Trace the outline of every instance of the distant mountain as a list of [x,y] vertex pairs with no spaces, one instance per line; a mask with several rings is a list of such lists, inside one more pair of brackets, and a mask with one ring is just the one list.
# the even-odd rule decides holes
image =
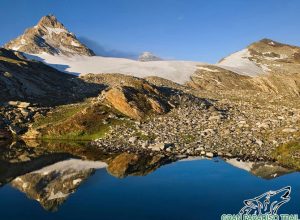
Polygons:
[[60,23],[54,15],[48,15],[41,18],[37,25],[33,27],[26,30],[24,34],[11,41],[4,46],[6,49],[10,49],[31,54],[40,54],[44,53],[53,55],[57,55],[59,54],[68,56],[73,55],[80,55],[91,56],[95,55],[93,51],[88,48],[77,39],[75,35],[67,30],[62,23]]
[[139,56],[138,60],[143,62],[154,61],[159,61],[163,60],[163,59],[157,56],[156,56],[150,52],[144,52]]

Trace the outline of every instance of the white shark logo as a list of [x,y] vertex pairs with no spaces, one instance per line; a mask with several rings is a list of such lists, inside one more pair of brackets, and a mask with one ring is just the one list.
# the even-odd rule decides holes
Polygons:
[[284,204],[290,201],[291,186],[287,186],[285,187],[280,189],[276,191],[269,191],[263,194],[252,199],[244,200],[244,202],[245,206],[240,210],[239,214],[243,214],[241,215],[248,214],[259,215],[266,214],[270,214],[272,215],[277,214],[278,209]]

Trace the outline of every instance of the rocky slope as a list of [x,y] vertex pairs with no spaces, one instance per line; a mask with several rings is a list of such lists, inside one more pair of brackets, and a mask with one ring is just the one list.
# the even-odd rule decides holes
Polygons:
[[35,121],[23,137],[30,138],[53,138],[89,140],[101,137],[108,131],[110,127],[119,124],[128,125],[132,119],[137,120],[143,120],[148,117],[164,114],[174,107],[170,100],[169,95],[159,91],[159,88],[148,82],[146,80],[119,74],[106,74],[96,75],[90,74],[80,78],[87,83],[103,85],[101,86],[106,87],[98,97],[89,99],[84,102],[57,107],[56,109],[51,110],[46,114],[40,114],[40,116],[35,117]]
[[153,114],[162,114],[167,112],[172,106],[172,104],[168,102],[168,99],[165,94],[161,93],[155,86],[143,79],[119,74],[106,74],[96,75],[90,74],[81,78],[86,81],[92,83],[100,83],[109,87],[101,93],[103,94],[99,98],[99,99],[111,106],[125,115],[131,118],[139,120],[143,119],[146,115]]
[[48,105],[52,105],[66,103],[82,99],[91,95],[96,95],[100,90],[96,88],[100,86],[88,85],[74,76],[67,74],[65,74],[40,62],[32,61],[27,59],[17,52],[0,48],[0,97],[1,103],[8,101],[15,100],[38,103]]
[[273,94],[277,94],[294,97],[294,96],[299,97],[300,95],[300,73],[279,73],[273,72],[253,77],[239,74],[229,70],[213,65],[206,65],[198,68],[198,69],[191,77],[191,81],[185,84],[196,89],[212,91],[216,91],[218,90],[222,91],[226,90],[234,92],[235,91],[237,92],[243,90],[247,91],[248,90]]
[[77,39],[75,35],[67,30],[63,24],[59,22],[55,16],[51,15],[48,15],[41,18],[37,25],[33,27],[26,30],[24,34],[9,42],[4,47],[8,49],[24,52],[30,54],[40,54],[45,53],[53,55],[63,54],[68,56],[73,55],[80,55],[91,56],[95,55],[93,51],[84,45]]
[[35,117],[48,111],[52,106],[71,103],[81,101],[88,97],[97,96],[104,87],[99,84],[88,83],[74,76],[63,73],[40,62],[28,60],[19,53],[11,50],[0,48],[0,138],[8,138],[10,133],[19,134],[26,130],[28,123],[31,123]]
[[138,60],[142,62],[155,61],[161,61],[162,59],[160,57],[156,56],[150,52],[144,52],[139,56]]
[[101,149],[132,151],[143,149],[145,150],[158,151],[165,154],[178,154],[194,156],[201,155],[205,155],[211,157],[215,155],[223,155],[232,156],[249,160],[274,160],[272,154],[276,148],[290,141],[299,140],[300,129],[299,124],[300,113],[299,104],[299,100],[287,100],[283,97],[254,92],[242,91],[235,93],[221,91],[220,94],[212,93],[197,93],[201,97],[210,97],[213,99],[201,99],[197,97],[189,96],[182,94],[179,99],[180,104],[169,112],[161,116],[150,118],[140,123],[136,123],[126,127],[116,126],[108,133],[106,137],[92,143]]
[[187,84],[195,88],[214,91],[214,89],[221,90],[252,90],[260,92],[273,93],[291,96],[300,96],[300,60],[299,62],[300,47],[283,44],[267,39],[262,40],[254,43],[243,50],[229,56],[220,61],[217,65],[201,65],[198,69],[191,77],[191,81]]
[[290,74],[295,73],[299,73],[300,69],[300,58],[299,60],[300,52],[300,48],[295,46],[284,44],[268,39],[263,39],[250,45],[246,48],[227,57],[222,59],[218,64],[219,66],[232,71],[235,72],[246,75],[255,75],[265,73],[288,73]]

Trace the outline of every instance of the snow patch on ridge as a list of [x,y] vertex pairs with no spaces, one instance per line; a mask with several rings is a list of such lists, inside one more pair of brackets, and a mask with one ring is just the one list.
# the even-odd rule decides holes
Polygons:
[[248,49],[244,49],[242,50],[237,52],[225,58],[216,65],[220,67],[237,73],[242,75],[255,76],[264,73],[263,69],[256,65],[256,63],[250,60],[251,55]]
[[199,66],[198,68],[199,70],[203,70],[211,72],[219,72],[219,71],[215,69],[211,69],[207,67]]
[[72,46],[79,47],[81,45],[73,41],[71,43]]
[[58,34],[62,33],[66,33],[67,31],[64,29],[60,28],[56,28],[46,27],[46,28],[49,33],[49,35],[52,35],[52,33]]

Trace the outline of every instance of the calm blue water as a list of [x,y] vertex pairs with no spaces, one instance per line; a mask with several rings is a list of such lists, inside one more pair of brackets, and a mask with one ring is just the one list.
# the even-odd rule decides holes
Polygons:
[[108,174],[105,169],[100,169],[84,183],[68,199],[56,212],[49,212],[44,210],[37,201],[28,199],[25,194],[7,185],[0,188],[0,219],[7,220],[27,219],[32,220],[52,220],[115,219],[141,220],[148,219],[179,219],[212,220],[219,219],[223,213],[237,213],[243,205],[243,200],[255,197],[267,191],[281,188],[288,185],[292,186],[291,201],[281,207],[280,213],[300,213],[300,173],[293,173],[270,180],[265,180],[252,175],[245,171],[234,167],[222,161],[216,162],[208,160],[191,161],[179,162],[167,165],[146,176],[140,177],[131,176],[123,179],[116,178]]

